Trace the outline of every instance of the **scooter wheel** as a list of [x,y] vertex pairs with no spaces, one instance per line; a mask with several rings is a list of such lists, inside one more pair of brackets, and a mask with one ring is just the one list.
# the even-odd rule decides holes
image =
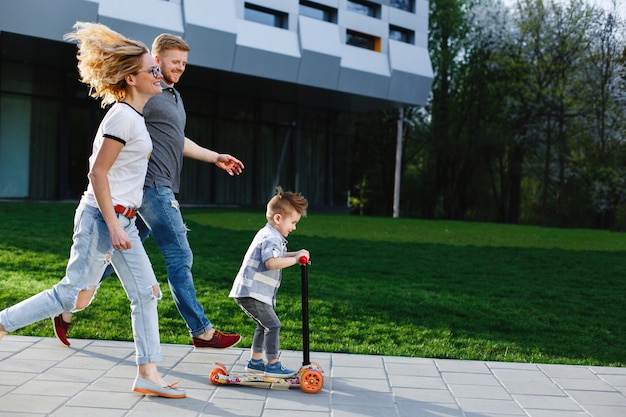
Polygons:
[[217,367],[212,370],[210,374],[209,378],[212,384],[217,385],[221,385],[221,384],[218,380],[218,376],[221,375],[227,375],[226,370],[221,367]]
[[306,393],[313,394],[318,392],[322,389],[324,381],[323,374],[318,371],[314,370],[306,370],[300,378],[300,384],[301,390]]

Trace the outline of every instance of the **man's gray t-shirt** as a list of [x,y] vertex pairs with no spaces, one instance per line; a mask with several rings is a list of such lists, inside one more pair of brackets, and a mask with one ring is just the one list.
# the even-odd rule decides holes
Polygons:
[[184,105],[181,97],[177,90],[162,84],[163,92],[149,99],[144,108],[143,113],[148,131],[152,139],[153,149],[149,162],[145,182],[145,187],[168,187],[178,194],[180,186],[180,177],[183,161],[183,153],[185,138],[186,115]]

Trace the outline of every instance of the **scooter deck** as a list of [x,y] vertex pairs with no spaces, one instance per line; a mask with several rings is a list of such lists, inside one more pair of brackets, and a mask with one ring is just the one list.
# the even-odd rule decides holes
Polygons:
[[228,374],[225,366],[220,363],[216,363],[216,368],[211,372],[210,379],[214,385],[236,385],[249,386],[259,388],[266,388],[278,390],[287,390],[294,386],[300,387],[304,392],[311,393],[315,393],[322,389],[323,383],[323,370],[316,364],[307,365],[302,367],[295,376],[287,378],[268,377],[262,374],[249,373],[233,374]]
[[212,382],[225,385],[239,385],[280,390],[287,390],[294,385],[299,385],[299,380],[296,376],[288,379],[282,378],[269,377],[259,374],[246,373],[244,374],[219,374],[215,376]]

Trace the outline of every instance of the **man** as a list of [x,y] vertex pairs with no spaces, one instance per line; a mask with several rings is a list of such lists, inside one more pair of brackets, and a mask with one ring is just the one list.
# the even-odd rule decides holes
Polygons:
[[[200,146],[185,136],[186,113],[180,94],[174,87],[184,73],[190,48],[181,37],[169,34],[161,34],[153,41],[152,54],[163,75],[162,93],[151,98],[145,106],[143,114],[153,143],[153,148],[145,181],[143,202],[138,211],[140,216],[136,223],[143,240],[151,233],[165,259],[169,286],[178,310],[185,321],[195,347],[223,349],[234,346],[241,338],[239,334],[226,334],[214,328],[197,299],[191,271],[193,256],[187,237],[187,232],[175,194],[179,192],[183,156],[214,164],[232,176],[241,174],[244,167],[242,162],[228,154],[221,154]],[[60,341],[68,346],[67,333],[71,326],[72,313],[66,312],[53,318],[55,334]]]

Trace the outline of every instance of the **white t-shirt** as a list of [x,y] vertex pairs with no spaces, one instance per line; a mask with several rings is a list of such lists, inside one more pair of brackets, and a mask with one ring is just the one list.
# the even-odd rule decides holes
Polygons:
[[[148,133],[143,116],[127,103],[116,103],[111,107],[102,120],[95,137],[89,163],[90,171],[105,138],[120,141],[124,146],[109,171],[108,177],[112,200],[114,206],[118,204],[132,208],[137,208],[142,204],[144,182],[152,147],[152,142]],[[98,208],[91,182],[90,181],[81,201]]]

